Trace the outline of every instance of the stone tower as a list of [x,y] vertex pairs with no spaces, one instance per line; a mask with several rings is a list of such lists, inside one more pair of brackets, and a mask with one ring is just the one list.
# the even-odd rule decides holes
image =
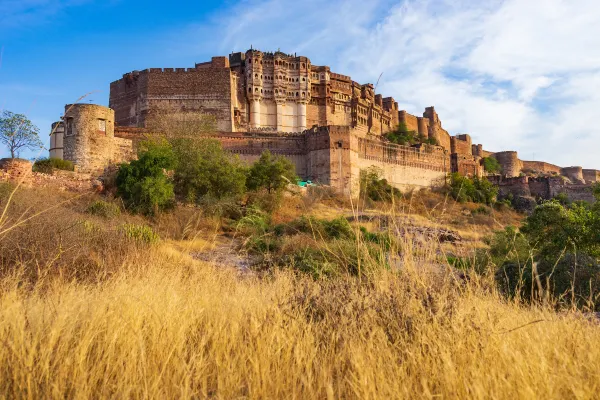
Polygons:
[[79,171],[95,171],[103,168],[106,164],[106,157],[114,153],[114,110],[107,107],[90,104],[72,104],[65,106],[65,114],[63,118],[64,129],[63,148],[63,158],[73,162]]

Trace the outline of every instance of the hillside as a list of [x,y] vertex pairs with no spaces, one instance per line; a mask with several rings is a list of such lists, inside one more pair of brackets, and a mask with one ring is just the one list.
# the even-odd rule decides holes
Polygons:
[[[247,213],[245,218],[218,217],[204,209],[180,205],[153,218],[128,214],[116,199],[89,193],[57,192],[51,188],[20,188],[10,200],[13,185],[0,184],[0,203],[6,212],[0,225],[0,376],[2,397],[307,398],[488,398],[490,393],[503,398],[595,398],[599,385],[598,370],[600,330],[595,319],[573,309],[557,312],[552,302],[529,304],[504,296],[488,276],[461,273],[448,264],[448,255],[468,258],[474,249],[487,247],[483,239],[493,231],[519,223],[523,217],[508,209],[481,211],[481,205],[456,202],[442,193],[422,192],[403,196],[395,205],[354,203],[324,191],[312,196],[289,195],[268,218],[259,213]],[[299,249],[308,249],[318,262],[324,253],[335,273],[309,268],[308,257],[297,259]],[[315,224],[309,231],[298,220]],[[393,236],[392,242],[381,240],[384,233]]]

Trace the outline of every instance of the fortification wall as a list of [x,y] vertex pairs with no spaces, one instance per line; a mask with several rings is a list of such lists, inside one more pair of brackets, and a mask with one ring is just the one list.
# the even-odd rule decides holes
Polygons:
[[102,171],[107,165],[128,161],[134,156],[132,140],[114,137],[114,111],[106,107],[89,104],[65,105],[65,128],[63,148],[64,158],[74,163],[77,171],[90,172]]
[[327,126],[327,110],[325,106],[320,106],[318,103],[318,99],[313,99],[307,106],[307,127],[310,128],[314,126]]
[[450,142],[451,146],[451,153],[457,153],[463,155],[472,155],[472,143],[471,139],[469,135],[460,135],[451,137]]
[[374,166],[382,170],[383,175],[392,185],[405,190],[409,188],[429,187],[441,182],[450,170],[450,164],[447,155],[439,148],[432,146],[424,146],[420,148],[387,144],[365,138],[358,138],[358,170]]
[[148,115],[151,111],[165,110],[181,111],[215,116],[218,131],[234,131],[233,112],[232,73],[229,68],[222,67],[220,62],[208,67],[190,68],[154,68],[125,74],[121,79],[111,83],[109,106],[115,110],[115,120],[118,125],[127,126],[146,126]]
[[111,83],[110,86],[109,107],[115,111],[115,123],[121,126],[143,126],[148,109],[147,95],[148,81],[149,75],[147,70],[142,72],[138,71],[134,71],[126,74],[120,79]]
[[583,176],[586,183],[593,183],[600,182],[600,171],[592,169],[583,169]]
[[401,123],[405,124],[409,131],[414,131],[419,133],[421,131],[419,128],[419,124],[418,117],[414,115],[410,114],[406,111],[402,110],[398,112],[399,118],[399,123]]
[[582,167],[574,166],[573,167],[569,167],[563,168],[560,170],[561,175],[562,175],[568,178],[573,182],[571,183],[585,183],[583,175],[583,171]]
[[561,168],[558,166],[544,162],[538,161],[530,161],[522,160],[522,169],[529,171],[543,173],[551,173],[560,174]]
[[467,154],[452,153],[451,158],[452,172],[457,172],[461,174],[461,175],[474,177],[475,176],[480,177],[483,173],[483,169],[480,162],[481,158],[479,157]]
[[507,177],[515,177],[519,176],[522,169],[522,164],[518,157],[517,152],[511,151],[507,151],[503,152],[498,152],[493,154],[492,157],[496,158],[496,159],[502,167],[502,173]]
[[568,183],[561,177],[529,177],[527,176],[508,178],[497,176],[492,176],[487,178],[494,184],[498,185],[500,196],[506,196],[509,194],[523,196],[529,196],[546,200],[551,199],[562,193],[566,194],[571,201],[584,201],[593,203],[595,200],[591,186],[584,184],[572,184]]

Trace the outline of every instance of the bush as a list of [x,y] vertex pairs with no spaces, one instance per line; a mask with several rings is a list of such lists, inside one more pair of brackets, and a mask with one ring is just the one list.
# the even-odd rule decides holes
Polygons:
[[87,209],[87,212],[93,215],[99,216],[105,218],[112,218],[116,217],[120,215],[121,211],[118,205],[116,204],[100,200],[93,202]]
[[389,202],[401,197],[401,193],[400,190],[390,185],[385,179],[381,179],[381,170],[375,167],[369,167],[368,169],[360,171],[360,196],[363,198],[367,198],[373,201],[382,201]]
[[484,215],[490,215],[491,213],[491,209],[483,205],[480,205],[479,207],[472,211],[473,216],[474,215],[479,215],[477,214]]
[[288,184],[297,182],[298,178],[295,172],[295,167],[293,163],[284,157],[280,156],[274,156],[267,150],[261,154],[260,159],[254,163],[248,172],[247,186],[249,190],[257,191],[263,189],[269,193],[282,191]]
[[457,201],[462,202],[469,201],[477,203],[482,203],[492,205],[496,200],[498,193],[498,187],[494,185],[486,179],[477,177],[471,178],[463,176],[458,173],[452,173],[450,177],[450,195]]
[[35,161],[33,167],[33,171],[42,173],[51,174],[55,170],[74,171],[74,164],[70,161],[57,158],[43,158]]
[[175,163],[173,151],[170,145],[164,141],[158,142],[146,142],[141,145],[139,159],[120,166],[116,180],[117,194],[123,198],[126,207],[133,212],[137,212],[147,215],[153,215],[172,206],[174,201],[174,190],[173,185],[165,173],[165,169],[171,169]]
[[409,130],[406,124],[400,123],[394,131],[386,133],[384,136],[391,142],[396,144],[409,146],[412,145],[422,143],[433,145],[440,145],[435,138],[427,138],[424,136],[419,134],[415,131]]
[[593,205],[574,203],[568,208],[555,199],[538,205],[525,221],[519,233],[513,227],[497,233],[490,239],[489,263],[497,267],[496,278],[502,289],[511,296],[518,295],[525,299],[546,298],[548,294],[569,305],[599,309],[594,303],[600,298],[600,224],[600,202]]
[[219,141],[215,139],[204,138],[196,139],[181,138],[172,140],[175,158],[174,173],[175,192],[189,201],[198,203],[205,199],[212,199],[221,200],[227,198],[237,199],[245,192],[246,170],[238,158],[224,151]]
[[145,225],[129,224],[123,224],[120,229],[123,235],[129,240],[131,240],[137,243],[146,244],[152,244],[157,243],[160,239],[159,235],[150,227]]
[[502,168],[499,162],[495,158],[491,157],[484,157],[482,161],[485,172],[491,173],[494,174],[500,173],[502,172]]

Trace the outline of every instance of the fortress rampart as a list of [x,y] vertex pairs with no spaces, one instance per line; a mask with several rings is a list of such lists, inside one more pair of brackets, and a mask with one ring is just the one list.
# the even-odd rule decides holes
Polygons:
[[[332,186],[345,193],[355,193],[361,169],[376,166],[391,184],[401,188],[437,185],[450,171],[472,176],[483,176],[482,158],[495,157],[502,167],[502,185],[517,192],[550,194],[558,184],[541,183],[535,180],[518,180],[525,175],[564,176],[570,185],[582,185],[600,181],[600,172],[576,167],[563,168],[545,162],[520,160],[516,151],[492,152],[485,150],[481,144],[473,144],[469,134],[452,136],[443,128],[441,120],[434,107],[426,107],[421,117],[400,109],[394,98],[376,93],[373,84],[356,82],[349,76],[334,72],[327,66],[313,65],[308,57],[280,52],[267,52],[251,49],[243,53],[231,53],[228,57],[218,56],[206,62],[196,63],[193,68],[151,68],[127,73],[110,84],[109,108],[91,104],[66,105],[64,119],[54,124],[50,144],[50,156],[72,160],[79,171],[96,172],[109,165],[135,158],[136,143],[148,133],[164,115],[207,116],[215,123],[210,137],[218,138],[225,148],[247,162],[255,161],[265,149],[284,156],[293,162],[299,177]],[[388,142],[384,134],[395,129],[401,123],[424,139],[435,139],[438,145],[399,146]]]

